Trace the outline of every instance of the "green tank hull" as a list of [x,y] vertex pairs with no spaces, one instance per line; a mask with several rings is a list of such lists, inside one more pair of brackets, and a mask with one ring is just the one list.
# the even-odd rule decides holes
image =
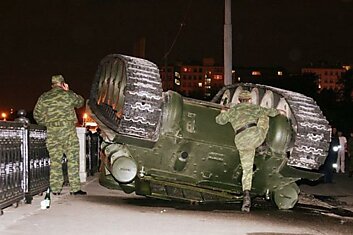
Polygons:
[[[242,200],[241,178],[242,174],[238,152],[234,143],[234,131],[230,124],[218,125],[215,120],[225,102],[224,95],[218,95],[213,103],[185,98],[173,91],[162,92],[158,68],[152,63],[145,60],[119,55],[111,55],[103,59],[98,69],[92,88],[88,108],[101,129],[103,137],[100,176],[100,183],[107,188],[120,189],[127,193],[133,193],[159,199],[188,201],[201,203],[215,201],[229,202]],[[258,196],[273,200],[280,209],[291,209],[298,200],[299,189],[295,182],[303,178],[313,180],[320,178],[320,174],[307,170],[308,166],[307,160],[299,161],[301,156],[292,161],[290,157],[296,147],[298,131],[295,115],[291,114],[286,116],[280,115],[270,119],[270,127],[265,143],[256,150],[252,190],[252,196]],[[321,164],[322,158],[315,157],[316,162],[309,165],[313,168]],[[298,165],[302,164],[306,170],[299,169]],[[325,140],[330,135],[325,132]]]

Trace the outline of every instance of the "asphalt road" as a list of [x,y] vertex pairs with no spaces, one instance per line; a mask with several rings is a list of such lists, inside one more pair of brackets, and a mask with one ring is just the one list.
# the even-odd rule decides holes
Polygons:
[[60,234],[68,235],[73,234],[122,234],[126,235],[133,234],[174,234],[178,235],[201,234],[229,234],[268,235],[273,234],[277,235],[318,234],[353,234],[353,213],[328,209],[321,206],[313,206],[313,203],[299,204],[293,210],[281,211],[269,203],[260,200],[255,202],[250,214],[240,212],[240,204],[234,204],[222,205],[218,204],[202,205],[191,205],[150,199],[133,195],[128,195],[119,191],[109,190],[99,185],[95,177],[89,179],[84,188],[88,192],[88,196],[70,196],[66,188],[61,196],[53,196],[51,207],[45,210],[40,210],[40,202],[44,196],[35,196],[31,204],[22,204],[17,208],[9,207],[4,210],[4,215],[0,217],[0,235],[15,234],[33,234],[37,235]]

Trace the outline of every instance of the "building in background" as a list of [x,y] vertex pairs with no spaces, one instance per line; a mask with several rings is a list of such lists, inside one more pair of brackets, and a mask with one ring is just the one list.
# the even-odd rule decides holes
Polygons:
[[[224,85],[224,67],[216,65],[213,58],[204,58],[202,64],[203,65],[191,64],[186,64],[180,63],[174,66],[160,66],[160,73],[164,91],[171,90],[176,91],[185,96],[202,99],[211,99]],[[241,67],[235,68],[232,73],[232,79],[233,83],[237,83],[241,82],[246,83],[257,83],[271,85],[279,85],[293,77],[293,74],[289,74],[285,68],[277,66],[271,67]],[[319,92],[324,89],[335,91],[335,92],[342,91],[344,84],[340,79],[342,78],[347,71],[351,69],[351,66],[328,66],[323,64],[319,66],[308,66],[301,69],[301,75],[297,75],[300,76],[305,77],[309,75],[317,78],[317,87]],[[289,87],[285,87],[283,88],[291,90],[297,87],[292,84],[293,88]]]
[[204,58],[202,65],[185,64],[181,64],[174,66],[160,66],[160,74],[163,85],[163,90],[174,90],[186,96],[198,98],[210,98],[216,92],[223,87],[224,83],[224,71],[223,66],[216,66],[213,58]]
[[[224,67],[216,65],[213,58],[204,58],[202,64],[203,65],[187,64],[181,64],[174,66],[160,66],[160,74],[163,85],[163,90],[174,90],[185,96],[204,99],[211,99],[224,85]],[[232,71],[232,79],[233,83],[242,82],[255,82],[262,79],[282,79],[287,74],[286,70],[281,67],[240,67]]]
[[235,69],[234,74],[234,78],[233,83],[236,82],[249,82],[256,83],[257,80],[268,79],[268,80],[277,79],[283,79],[286,75],[287,77],[287,72],[283,67],[279,67],[273,66],[275,67],[239,67]]
[[175,81],[175,78],[177,78],[177,74],[175,74],[174,67],[175,66],[170,66],[164,67],[166,66],[162,66],[159,68],[160,72],[160,76],[161,78],[163,91],[171,90],[175,90],[175,86],[177,86],[178,81]]
[[302,68],[301,71],[302,74],[315,74],[318,78],[318,86],[319,90],[323,90],[324,89],[337,91],[342,90],[343,86],[343,85],[340,81],[340,80],[348,68],[343,66],[328,66],[323,65],[319,66],[310,66]]

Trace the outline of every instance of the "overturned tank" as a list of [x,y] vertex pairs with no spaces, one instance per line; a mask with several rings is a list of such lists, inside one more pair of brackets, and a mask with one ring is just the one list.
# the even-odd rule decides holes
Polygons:
[[92,87],[87,107],[102,131],[103,138],[100,175],[100,184],[108,188],[122,190],[127,193],[133,193],[154,198],[204,203],[217,201],[226,202],[242,201],[242,191],[241,182],[242,172],[238,152],[233,141],[235,133],[229,123],[223,126],[216,123],[215,119],[224,105],[230,106],[236,104],[241,89],[251,90],[253,103],[263,106],[281,109],[287,115],[279,115],[270,119],[270,127],[265,142],[256,151],[254,166],[253,184],[251,192],[253,197],[263,197],[274,201],[279,209],[290,209],[297,203],[299,191],[296,181],[302,179],[317,180],[321,175],[315,172],[324,162],[327,155],[331,134],[331,128],[314,100],[301,94],[268,86],[252,84],[235,84],[225,87],[209,102],[186,98],[173,91],[163,92],[158,68],[155,64],[143,59],[115,54],[104,57],[99,66]]

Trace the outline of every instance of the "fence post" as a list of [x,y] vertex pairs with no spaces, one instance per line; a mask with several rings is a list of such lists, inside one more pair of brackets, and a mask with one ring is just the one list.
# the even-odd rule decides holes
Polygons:
[[79,139],[80,150],[79,155],[79,171],[80,179],[81,183],[86,182],[87,177],[86,166],[86,128],[82,127],[76,127],[77,134]]

